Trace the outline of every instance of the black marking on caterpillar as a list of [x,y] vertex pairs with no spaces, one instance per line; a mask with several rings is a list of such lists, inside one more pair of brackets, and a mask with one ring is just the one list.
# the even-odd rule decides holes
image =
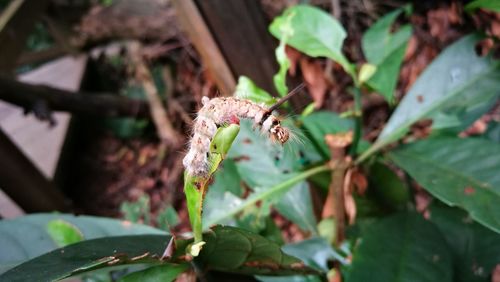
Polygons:
[[218,127],[225,124],[232,123],[236,120],[243,119],[247,119],[252,120],[256,127],[261,128],[261,131],[268,134],[272,140],[276,140],[283,144],[287,142],[290,136],[290,131],[286,128],[281,126],[280,120],[270,112],[267,107],[258,104],[249,100],[232,97],[222,97],[210,99],[203,96],[202,101],[203,106],[199,111],[193,127],[193,135],[189,144],[189,150],[183,160],[183,164],[188,174],[192,176],[201,177],[207,176],[209,169],[209,159],[208,155],[210,148],[210,144],[216,132]]

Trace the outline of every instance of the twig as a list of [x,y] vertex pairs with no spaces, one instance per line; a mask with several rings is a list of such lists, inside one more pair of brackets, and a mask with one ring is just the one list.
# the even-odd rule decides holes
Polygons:
[[154,83],[152,76],[140,54],[141,46],[139,42],[135,42],[130,45],[130,55],[135,68],[135,74],[138,81],[142,84],[150,107],[150,111],[152,119],[155,124],[159,137],[161,141],[173,145],[178,145],[179,143],[180,137],[173,127],[168,117],[165,109],[159,96],[158,91]]
[[331,0],[332,9],[332,13],[333,17],[334,17],[338,20],[342,19],[341,18],[342,13],[341,9],[340,0]]
[[162,72],[164,81],[166,85],[166,90],[165,97],[166,95],[167,104],[169,112],[173,110],[174,111],[178,113],[183,121],[187,124],[192,124],[193,120],[189,115],[183,108],[179,103],[178,101],[173,98],[173,96],[175,85],[174,79],[173,79],[171,71],[168,67],[164,67]]

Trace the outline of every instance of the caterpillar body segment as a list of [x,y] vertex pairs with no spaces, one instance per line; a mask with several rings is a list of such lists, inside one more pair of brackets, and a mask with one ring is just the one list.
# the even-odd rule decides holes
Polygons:
[[193,127],[193,135],[189,144],[189,148],[188,152],[183,160],[183,164],[188,174],[197,177],[203,177],[207,176],[210,166],[209,157],[210,144],[219,126],[234,122],[240,119],[247,119],[252,120],[256,128],[260,128],[263,133],[269,134],[270,138],[283,144],[287,142],[289,138],[289,130],[281,126],[280,120],[276,116],[272,115],[268,108],[246,99],[231,97],[221,97],[210,99],[207,97],[202,97],[202,107],[199,111]]

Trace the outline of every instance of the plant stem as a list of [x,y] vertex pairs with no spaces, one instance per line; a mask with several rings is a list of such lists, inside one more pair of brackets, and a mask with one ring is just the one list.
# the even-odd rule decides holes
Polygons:
[[360,89],[357,84],[354,88],[353,92],[354,100],[354,109],[355,119],[354,132],[353,141],[351,145],[350,152],[351,157],[356,155],[356,154],[360,139],[361,139],[362,131],[362,114],[361,93]]
[[355,164],[357,165],[361,163],[369,157],[380,150],[380,149],[386,145],[387,145],[387,143],[377,142],[375,142],[369,149],[365,151],[355,160]]
[[254,197],[250,196],[247,200],[240,205],[228,211],[224,212],[224,214],[206,223],[205,227],[208,227],[217,223],[227,218],[234,216],[248,207],[253,205],[260,201],[270,197],[274,194],[284,191],[303,180],[314,175],[331,169],[328,163],[315,167],[314,167],[300,173],[284,182],[283,182],[268,189],[264,192],[259,194]]

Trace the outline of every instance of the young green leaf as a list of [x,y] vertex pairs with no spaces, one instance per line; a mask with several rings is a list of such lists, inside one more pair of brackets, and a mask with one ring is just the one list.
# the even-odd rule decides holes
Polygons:
[[500,144],[488,140],[471,138],[463,139],[447,137],[424,140],[407,145],[390,153],[389,157],[399,166],[409,173],[417,182],[433,195],[447,204],[461,207],[468,211],[473,219],[495,231],[500,233],[500,184],[500,158]]
[[118,282],[170,282],[174,281],[178,276],[189,268],[189,264],[161,264],[163,265],[153,266],[140,271],[134,272],[125,276],[118,280]]
[[50,221],[47,225],[47,231],[58,247],[63,247],[67,245],[79,242],[84,239],[83,235],[79,229],[75,226],[68,222],[60,219]]
[[408,213],[410,214],[398,214],[381,220],[368,228],[353,254],[353,261],[347,276],[347,282],[370,281],[376,282],[397,281],[424,281],[428,282],[439,281],[453,281],[452,264],[452,259],[450,251],[445,240],[437,228],[418,214]]
[[263,103],[267,105],[273,105],[276,101],[269,93],[262,89],[257,86],[252,80],[245,76],[239,76],[238,83],[236,87],[235,96],[239,98],[247,99],[257,103]]
[[[331,59],[340,64],[346,72],[356,79],[355,71],[353,66],[346,58],[341,51],[344,39],[346,38],[346,32],[340,23],[326,12],[318,8],[306,5],[299,5],[286,9],[283,14],[274,19],[269,28],[270,32],[279,39],[283,39],[283,26],[287,25],[289,20],[293,33],[287,40],[287,44],[312,57],[326,57]],[[290,15],[293,15],[290,21],[289,19]]]
[[376,66],[376,71],[365,83],[385,97],[390,104],[394,104],[394,93],[399,75],[400,67],[407,47],[407,43],[411,36],[412,30],[411,25],[405,25],[399,28],[397,32],[392,33],[391,28],[397,17],[403,12],[403,8],[394,11],[386,15],[380,19],[365,32],[362,39],[362,49],[369,63]]
[[469,35],[454,43],[439,55],[417,80],[396,109],[387,123],[374,145],[357,159],[358,163],[362,161],[383,147],[401,138],[409,129],[412,124],[424,118],[429,118],[433,114],[442,111],[448,111],[488,100],[497,95],[500,84],[500,63],[490,56],[480,57],[475,53],[475,44],[481,37],[477,35]]
[[377,66],[376,66],[372,64],[366,63],[361,66],[358,76],[359,83],[362,84],[366,83],[369,79],[373,77],[377,70]]
[[477,9],[483,9],[492,11],[496,12],[500,12],[500,1],[494,0],[476,0],[469,3],[465,6],[465,11],[470,12],[471,12]]
[[273,81],[276,89],[281,96],[285,96],[288,92],[288,88],[286,84],[286,75],[288,70],[290,66],[290,62],[285,51],[285,47],[289,39],[294,33],[293,27],[291,25],[291,21],[294,16],[294,13],[290,13],[280,26],[280,30],[281,36],[279,45],[275,51],[276,59],[280,67],[278,73],[273,76]]

